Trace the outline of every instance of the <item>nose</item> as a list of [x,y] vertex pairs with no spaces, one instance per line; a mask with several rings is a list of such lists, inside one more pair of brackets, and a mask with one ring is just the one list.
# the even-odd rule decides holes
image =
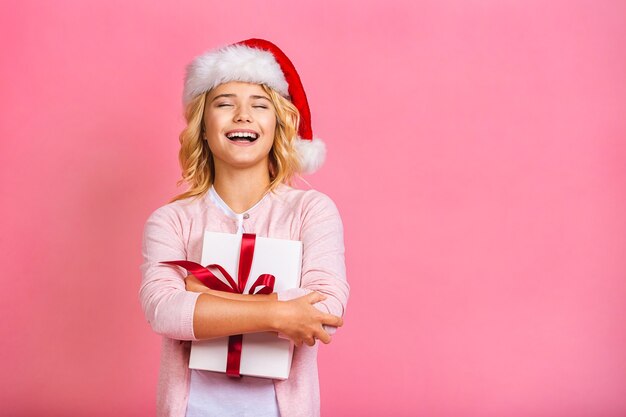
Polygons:
[[234,121],[237,122],[252,122],[252,118],[249,111],[248,110],[245,106],[241,106],[236,112],[234,116]]

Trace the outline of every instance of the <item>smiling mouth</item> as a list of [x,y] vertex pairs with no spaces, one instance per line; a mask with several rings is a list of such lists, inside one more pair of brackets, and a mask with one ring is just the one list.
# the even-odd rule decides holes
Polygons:
[[257,140],[259,135],[257,133],[249,132],[231,132],[226,134],[226,137],[230,140],[236,142],[253,142]]

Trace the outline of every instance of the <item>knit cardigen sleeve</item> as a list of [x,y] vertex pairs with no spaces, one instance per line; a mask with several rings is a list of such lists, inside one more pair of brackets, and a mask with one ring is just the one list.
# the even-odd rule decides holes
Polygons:
[[185,291],[184,270],[178,267],[160,264],[161,261],[185,260],[187,255],[183,238],[181,216],[169,204],[156,210],[148,219],[145,225],[142,244],[143,262],[141,266],[142,278],[139,294],[140,302],[146,318],[155,332],[166,337],[179,340],[196,340],[193,331],[193,318],[196,301],[200,293]]
[[[327,299],[314,305],[320,310],[339,316],[343,316],[349,296],[349,286],[346,278],[345,255],[343,229],[342,221],[336,206],[330,198],[322,193],[310,190],[304,204],[301,233],[301,239],[303,243],[303,253],[301,287],[297,289],[284,291],[278,294],[279,300],[288,300],[316,291],[326,295]],[[334,328],[329,328],[329,333],[333,333]]]

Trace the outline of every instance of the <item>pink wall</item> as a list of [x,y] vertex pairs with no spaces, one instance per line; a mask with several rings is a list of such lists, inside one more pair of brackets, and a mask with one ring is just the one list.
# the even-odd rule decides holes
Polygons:
[[626,416],[626,40],[626,3],[619,1],[321,1],[304,5],[291,1],[261,2],[77,1],[5,2],[0,7],[2,59],[0,79],[0,162],[2,207],[0,245],[2,263],[0,408],[8,416],[153,415],[160,340],[145,323],[138,301],[141,230],[149,213],[177,192],[177,134],[182,126],[180,102],[184,64],[207,48],[255,36],[273,40],[285,50],[299,69],[312,105],[314,128],[330,145],[327,166],[308,181],[335,199],[344,217],[351,296],[345,327],[331,344],[320,349],[323,416]]

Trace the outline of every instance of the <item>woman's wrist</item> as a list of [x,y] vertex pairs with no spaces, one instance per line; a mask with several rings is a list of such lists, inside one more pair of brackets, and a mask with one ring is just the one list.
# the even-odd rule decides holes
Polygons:
[[266,294],[244,294],[232,293],[221,291],[214,290],[210,289],[203,290],[203,292],[216,296],[223,298],[234,300],[243,301],[278,301],[278,297],[276,293]]
[[271,331],[278,332],[280,333],[282,330],[282,325],[283,320],[282,316],[283,312],[284,302],[283,302],[277,300],[273,301],[269,301],[267,309],[268,314],[266,316],[268,320],[267,324]]

